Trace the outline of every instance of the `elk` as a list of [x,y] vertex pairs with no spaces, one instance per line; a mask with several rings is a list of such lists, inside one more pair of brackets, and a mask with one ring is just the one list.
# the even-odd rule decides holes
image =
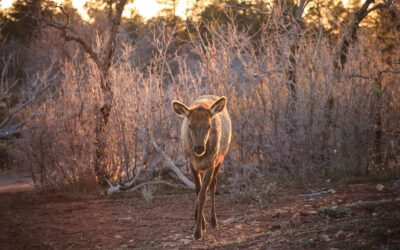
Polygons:
[[215,210],[215,198],[217,175],[221,164],[228,151],[231,138],[231,121],[226,107],[227,97],[219,97],[211,95],[207,95],[198,97],[189,108],[184,104],[178,101],[173,101],[172,106],[175,112],[180,116],[185,118],[182,123],[181,130],[181,140],[183,141],[184,151],[188,159],[191,170],[194,178],[197,198],[195,212],[195,222],[194,239],[202,238],[202,234],[206,227],[206,223],[203,210],[208,188],[211,187],[211,224],[215,229],[217,226],[217,222]]

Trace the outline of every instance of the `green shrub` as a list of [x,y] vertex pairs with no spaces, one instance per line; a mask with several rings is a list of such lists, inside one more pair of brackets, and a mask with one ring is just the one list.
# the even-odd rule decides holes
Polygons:
[[350,210],[351,209],[345,208],[339,208],[328,207],[324,208],[318,209],[318,213],[319,217],[323,219],[327,216],[334,218],[341,218],[346,216]]

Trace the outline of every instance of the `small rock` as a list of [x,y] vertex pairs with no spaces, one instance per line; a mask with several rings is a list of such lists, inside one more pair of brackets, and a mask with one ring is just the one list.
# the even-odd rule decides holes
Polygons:
[[334,194],[337,192],[333,189],[330,189],[326,192]]
[[338,231],[335,235],[335,238],[338,239],[342,239],[346,237],[346,233],[342,230]]
[[301,214],[298,212],[296,213],[292,216],[291,221],[293,224],[299,224],[301,221]]
[[180,240],[182,244],[183,243],[185,245],[189,244],[190,242],[190,240],[188,239],[182,239]]
[[283,221],[279,223],[279,226],[282,228],[284,228],[288,226],[288,222],[284,221]]
[[337,248],[329,248],[329,250],[340,250]]
[[169,237],[169,238],[173,240],[177,240],[177,239],[181,238],[182,235],[180,234],[175,234]]
[[270,229],[275,229],[280,228],[280,224],[277,222],[273,222],[275,223],[270,224]]
[[322,234],[321,237],[322,240],[326,242],[329,242],[333,239],[330,239],[328,235],[324,234]]
[[318,212],[314,210],[310,211],[308,211],[308,215],[309,214],[315,215],[319,213]]
[[175,244],[171,242],[164,242],[160,244],[165,248],[170,248],[175,247]]
[[132,220],[132,218],[128,216],[128,217],[119,218],[122,220]]
[[221,221],[222,224],[227,225],[235,221],[235,219],[234,218],[231,218]]
[[377,213],[372,213],[372,216],[376,217],[377,215]]
[[384,188],[385,187],[381,184],[377,184],[376,188],[378,191],[382,191]]
[[280,217],[280,213],[279,212],[273,215],[272,214],[272,218],[279,218]]
[[238,229],[242,229],[242,225],[236,225],[235,228]]
[[332,181],[329,179],[327,179],[326,182],[329,183]]
[[115,237],[117,239],[123,239],[123,236],[119,234],[116,234]]
[[304,211],[300,211],[300,215],[303,216],[307,216],[310,214],[308,212]]

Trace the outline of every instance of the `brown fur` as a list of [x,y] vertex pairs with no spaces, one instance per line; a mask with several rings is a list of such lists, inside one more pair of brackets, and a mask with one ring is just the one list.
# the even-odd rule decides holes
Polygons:
[[196,187],[197,200],[195,212],[195,219],[196,223],[194,235],[196,239],[202,238],[202,230],[205,230],[206,224],[203,211],[206,198],[207,189],[211,187],[211,200],[212,204],[211,219],[211,223],[213,227],[217,227],[217,221],[215,213],[215,202],[216,180],[219,168],[225,156],[228,151],[231,137],[231,123],[226,106],[226,97],[208,96],[201,96],[193,102],[190,108],[176,100],[172,104],[174,111],[179,115],[185,118],[182,124],[181,131],[181,137],[183,141],[184,149],[185,153],[188,158],[191,170],[195,181]]

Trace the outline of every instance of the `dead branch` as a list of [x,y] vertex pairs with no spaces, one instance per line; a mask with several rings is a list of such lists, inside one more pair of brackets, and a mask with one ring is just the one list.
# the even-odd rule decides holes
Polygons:
[[147,156],[147,152],[148,140],[146,140],[146,134],[143,134],[143,136],[142,140],[144,144],[143,146],[142,153],[142,158],[138,166],[139,166],[139,168],[135,175],[135,176],[132,181],[129,182],[125,185],[129,188],[137,181],[139,177],[145,163]]
[[[58,76],[60,72],[58,72],[51,77],[49,76],[55,65],[55,61],[53,61],[51,65],[46,69],[42,75],[38,75],[30,81],[30,85],[27,89],[27,94],[15,107],[11,108],[7,116],[4,117],[0,122],[0,139],[5,140],[9,139],[13,136],[21,132],[21,127],[29,120],[35,117],[37,114],[33,114],[28,117],[17,123],[14,123],[16,115],[34,101],[36,100],[37,96],[51,86],[54,81]],[[17,82],[10,85],[8,83],[4,76],[5,72],[2,72],[2,78],[0,84],[0,101],[4,99],[8,96],[10,89],[14,87]]]
[[57,5],[59,6],[56,6],[63,14],[66,18],[67,21],[63,24],[55,21],[54,20],[50,20],[43,18],[40,14],[40,10],[38,13],[38,19],[39,23],[43,23],[43,24],[61,31],[62,35],[66,41],[73,41],[81,45],[84,50],[92,59],[95,63],[99,69],[102,68],[102,63],[99,57],[94,50],[86,41],[86,40],[79,36],[75,30],[71,27],[69,25],[69,15],[66,13],[61,5]]
[[297,196],[301,197],[305,197],[303,198],[318,196],[330,193],[333,194],[337,192],[333,189],[328,189],[330,190],[324,190],[320,192],[315,192],[308,194],[300,194]]
[[344,205],[344,206],[351,207],[357,206],[370,205],[380,205],[388,203],[400,202],[400,198],[395,198],[397,199],[386,199],[371,201],[364,201],[360,200],[357,202],[352,203]]
[[[143,136],[142,140],[144,144],[142,155],[142,159],[139,165],[139,168],[133,180],[129,181],[128,183],[120,184],[113,186],[109,180],[106,180],[110,187],[107,191],[107,194],[123,191],[130,192],[135,190],[145,185],[156,184],[166,184],[177,188],[181,187],[190,188],[194,188],[194,184],[192,183],[193,186],[190,186],[190,181],[183,175],[179,169],[166,154],[166,153],[172,149],[172,147],[168,147],[165,151],[162,151],[156,143],[154,138],[146,131],[142,127]],[[148,135],[152,141],[153,145],[156,149],[156,151],[160,153],[161,157],[158,158],[154,161],[151,164],[148,168],[151,169],[156,165],[163,159],[166,157],[172,162],[172,165],[177,169],[173,169],[170,163],[170,169],[187,185],[178,184],[174,184],[163,180],[155,181],[151,181],[139,184],[135,186],[138,180],[144,164],[146,160],[146,156],[147,148],[149,141],[147,137]]]
[[167,181],[162,180],[152,181],[145,182],[133,187],[129,189],[125,189],[122,185],[118,184],[116,186],[112,186],[110,182],[107,179],[107,181],[111,187],[106,191],[106,194],[110,194],[121,191],[132,192],[144,186],[148,185],[152,185],[163,184],[168,185],[172,187],[179,188],[190,188],[190,187],[180,184],[174,184]]
[[297,196],[301,197],[305,197],[306,198],[311,197],[318,196],[328,193],[327,191],[324,191],[315,193],[307,194],[300,194]]
[[[142,131],[143,135],[144,135],[148,136],[151,141],[152,144],[155,149],[162,157],[161,159],[165,159],[166,160],[169,167],[188,188],[194,189],[195,187],[194,183],[192,182],[184,176],[180,170],[167,154],[166,153],[173,147],[170,147],[164,151],[159,147],[156,141],[152,135],[147,131],[143,128],[138,128]],[[128,189],[130,190],[134,190],[138,187],[131,188],[138,179],[141,169],[141,167],[133,180],[128,183],[124,184],[118,184],[114,187],[107,179],[106,181],[110,187],[106,193],[110,193],[120,191],[124,191]],[[155,165],[154,163],[151,165]],[[140,184],[138,185],[142,185],[144,184]],[[158,162],[158,160],[155,161]]]
[[113,186],[109,180],[106,180],[110,187],[109,188],[107,191],[107,193],[112,193],[120,191],[125,191],[131,188],[139,179],[139,177],[145,163],[147,157],[147,153],[148,141],[146,137],[147,134],[144,133],[143,135],[142,142],[144,143],[142,151],[142,159],[138,165],[139,167],[137,172],[136,173],[134,178],[130,181],[126,183],[122,184],[118,184],[115,186]]
[[296,21],[297,20],[301,20],[302,22],[302,15],[306,7],[310,1],[311,0],[301,0],[299,4],[299,6],[295,14]]
[[153,185],[160,184],[164,184],[177,188],[191,188],[181,184],[174,184],[167,181],[161,180],[157,180],[159,181],[152,181],[146,182],[136,186],[128,191],[129,192],[135,191],[136,190],[146,185]]
[[153,136],[150,135],[150,136],[152,143],[152,144],[156,150],[157,151],[162,155],[167,162],[169,166],[179,178],[179,179],[185,183],[185,185],[189,187],[190,188],[194,189],[195,187],[194,183],[185,177],[179,169],[171,159],[171,158],[166,155],[157,144]]

